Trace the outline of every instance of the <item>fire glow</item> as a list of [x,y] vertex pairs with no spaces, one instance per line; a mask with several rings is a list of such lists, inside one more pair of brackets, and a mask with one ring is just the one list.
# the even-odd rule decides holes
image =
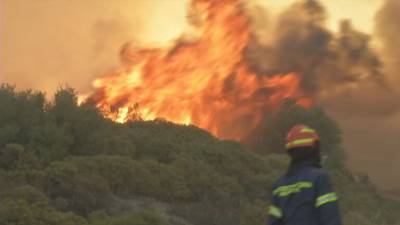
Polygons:
[[200,20],[200,37],[195,41],[178,41],[174,47],[166,49],[126,49],[122,52],[124,60],[128,62],[128,67],[93,81],[94,92],[88,99],[103,111],[104,115],[118,122],[124,122],[137,119],[150,120],[161,118],[181,124],[192,124],[205,129],[219,137],[240,140],[259,124],[267,111],[277,107],[283,99],[290,97],[298,98],[298,103],[307,106],[311,104],[311,100],[305,96],[300,87],[300,78],[295,73],[282,75],[267,76],[251,72],[243,56],[245,49],[249,42],[251,33],[248,18],[242,9],[240,0],[194,0],[191,6],[196,18]]

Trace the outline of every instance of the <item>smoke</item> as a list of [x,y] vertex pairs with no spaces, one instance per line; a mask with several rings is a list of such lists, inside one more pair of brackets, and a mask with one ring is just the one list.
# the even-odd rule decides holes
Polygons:
[[380,48],[380,55],[384,65],[384,70],[386,77],[390,84],[391,94],[384,99],[379,99],[372,97],[376,92],[370,92],[369,105],[375,105],[375,108],[383,109],[380,114],[376,114],[351,121],[344,121],[347,127],[352,134],[351,137],[355,141],[348,141],[348,145],[353,147],[354,151],[349,153],[354,155],[358,154],[357,150],[364,150],[367,154],[371,152],[370,157],[361,157],[355,166],[368,164],[368,171],[375,176],[377,183],[383,188],[389,189],[400,188],[400,184],[396,178],[400,168],[399,164],[397,163],[400,158],[400,153],[397,151],[398,147],[398,139],[400,131],[400,106],[399,102],[400,96],[400,78],[399,74],[400,68],[400,42],[399,38],[400,32],[400,2],[396,0],[385,0],[383,5],[376,15],[375,22],[375,31],[374,36],[379,44]]
[[[358,84],[363,81],[373,81],[382,87],[386,86],[382,72],[382,64],[379,58],[370,48],[370,37],[354,29],[349,20],[344,20],[340,25],[340,32],[334,33],[328,29],[326,25],[327,15],[326,11],[322,4],[315,0],[306,0],[294,4],[282,13],[277,20],[276,24],[273,29],[267,31],[270,35],[274,37],[273,40],[267,41],[263,40],[256,36],[252,44],[248,49],[247,54],[249,61],[253,62],[252,69],[262,74],[282,74],[295,71],[302,76],[302,87],[310,94],[320,97],[331,93],[337,91],[345,86],[353,86]],[[253,19],[257,21],[260,13]],[[262,22],[258,21],[258,26]],[[266,25],[266,27],[271,27],[271,25]]]
[[[344,142],[349,154],[348,164],[352,169],[366,171],[376,181],[379,187],[383,189],[400,187],[400,183],[396,181],[395,174],[387,171],[400,171],[400,167],[395,162],[400,159],[400,154],[394,152],[400,131],[400,106],[399,102],[400,94],[398,86],[400,82],[400,38],[400,2],[396,0],[387,0],[382,8],[378,13],[376,19],[376,35],[372,36],[359,31],[353,26],[350,20],[341,21],[337,32],[330,30],[327,25],[327,11],[319,1],[313,0],[302,0],[292,5],[281,13],[277,18],[271,19],[267,11],[258,7],[250,10],[255,31],[252,44],[247,49],[246,56],[252,67],[259,74],[283,74],[295,71],[302,77],[302,88],[316,100],[317,104],[322,105],[333,117],[339,121],[344,131]],[[381,44],[382,50],[378,48],[377,42]]]
[[376,16],[376,21],[375,32],[377,36],[382,44],[385,61],[387,65],[386,69],[390,79],[395,83],[400,84],[400,76],[397,74],[400,70],[400,42],[399,38],[400,32],[400,13],[400,2],[395,0],[386,0],[384,5],[378,12]]
[[[350,20],[342,20],[339,25],[339,30],[335,33],[326,26],[328,16],[325,7],[317,0],[304,0],[295,3],[281,13],[273,22],[263,19],[268,17],[268,12],[259,8],[251,11],[255,32],[252,43],[247,49],[246,56],[252,67],[259,74],[283,74],[291,72],[299,73],[302,78],[302,88],[308,94],[314,97],[317,102],[327,108],[331,113],[340,118],[347,117],[357,117],[361,115],[366,117],[395,115],[399,110],[400,106],[397,102],[398,96],[398,88],[393,84],[391,74],[397,74],[400,68],[400,56],[398,35],[396,31],[400,33],[397,16],[400,3],[396,1],[388,1],[379,13],[377,19],[377,30],[384,46],[385,54],[380,53],[374,44],[375,37],[361,32],[354,28]],[[262,26],[264,30],[260,33]]]

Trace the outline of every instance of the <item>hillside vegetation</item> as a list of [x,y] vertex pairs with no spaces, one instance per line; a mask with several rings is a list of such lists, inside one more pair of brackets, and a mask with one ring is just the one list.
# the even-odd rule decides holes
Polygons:
[[137,121],[119,124],[104,118],[95,107],[88,105],[77,106],[77,97],[72,89],[67,88],[61,89],[56,93],[52,102],[47,102],[43,93],[30,91],[17,91],[11,86],[3,84],[0,88],[0,225],[256,225],[265,224],[267,201],[273,181],[286,169],[288,159],[283,153],[283,138],[289,127],[298,122],[309,123],[321,133],[324,154],[328,156],[326,167],[331,173],[340,198],[341,210],[347,225],[391,225],[400,224],[400,204],[381,198],[369,181],[357,179],[345,169],[340,130],[336,123],[319,108],[305,109],[295,105],[291,99],[283,103],[281,109],[269,116],[254,136],[248,138],[246,146],[237,142],[221,140],[194,126],[177,125],[166,121]]

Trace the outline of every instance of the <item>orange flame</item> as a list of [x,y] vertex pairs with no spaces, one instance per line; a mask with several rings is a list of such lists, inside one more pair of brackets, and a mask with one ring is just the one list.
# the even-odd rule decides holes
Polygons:
[[140,118],[146,120],[162,118],[178,123],[187,124],[194,124],[211,132],[219,137],[226,138],[241,139],[259,124],[267,110],[278,106],[281,100],[290,97],[298,97],[300,104],[307,105],[311,104],[310,100],[304,97],[299,87],[300,79],[296,74],[278,75],[268,77],[255,74],[251,72],[243,56],[244,51],[250,39],[249,19],[242,10],[240,0],[195,0],[192,5],[197,19],[201,19],[201,35],[195,42],[187,43],[182,42],[178,43],[171,49],[146,49],[131,51],[127,50],[123,52],[125,60],[129,62],[128,68],[95,80],[92,84],[96,90],[89,99],[102,109],[107,117],[119,122]]

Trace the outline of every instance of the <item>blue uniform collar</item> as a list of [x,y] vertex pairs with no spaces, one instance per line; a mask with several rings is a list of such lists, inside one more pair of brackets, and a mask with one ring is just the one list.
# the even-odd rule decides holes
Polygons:
[[287,175],[291,176],[289,175],[295,174],[299,171],[303,170],[305,168],[313,167],[317,168],[321,168],[320,161],[318,158],[311,158],[306,160],[298,162],[291,162],[291,163],[287,172]]

